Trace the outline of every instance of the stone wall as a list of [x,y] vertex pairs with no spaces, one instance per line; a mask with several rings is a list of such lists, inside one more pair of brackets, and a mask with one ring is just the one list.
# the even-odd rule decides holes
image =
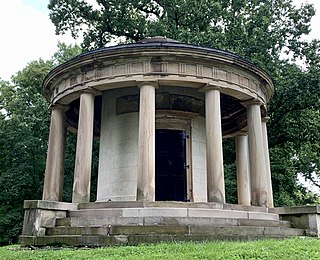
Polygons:
[[191,127],[192,149],[192,167],[193,189],[193,202],[207,202],[207,180],[206,171],[207,173],[206,166],[206,143],[205,122],[205,118],[201,117],[197,117],[192,120]]
[[[125,96],[135,95],[140,91],[136,88],[127,88],[125,89],[110,90],[102,92],[102,111],[99,164],[97,195],[97,201],[136,201],[137,176],[138,144],[138,140],[139,112],[117,114],[116,106],[117,98]],[[193,201],[198,202],[207,202],[206,163],[206,149],[205,118],[202,116],[195,116],[191,121],[190,131],[191,135],[191,162],[187,162],[191,165],[192,191]],[[204,93],[196,92],[192,89],[186,88],[161,87],[156,93],[163,93],[178,94],[192,96],[202,101]],[[161,124],[155,123],[159,127]]]
[[97,195],[97,201],[136,201],[137,174],[138,150],[138,135],[139,113],[129,113],[118,115],[116,115],[116,98],[121,96],[139,93],[136,87],[135,89],[127,89],[104,91],[102,95],[102,111],[99,164]]

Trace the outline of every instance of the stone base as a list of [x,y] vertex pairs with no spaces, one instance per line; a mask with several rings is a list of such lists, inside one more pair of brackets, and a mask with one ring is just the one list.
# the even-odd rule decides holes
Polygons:
[[22,235],[35,236],[45,236],[45,229],[48,227],[55,227],[55,222],[57,218],[62,218],[66,217],[68,210],[77,210],[77,204],[70,203],[58,202],[39,200],[25,200],[24,203],[24,211],[25,209],[24,217],[24,221],[23,226]]
[[306,234],[307,236],[316,237],[320,237],[320,206],[305,206],[301,207],[299,206],[297,207],[281,207],[270,209],[269,208],[269,212],[275,213],[280,215],[281,220],[291,221],[293,227],[301,228],[306,230]]
[[167,202],[119,202],[69,203],[42,201],[25,201],[25,215],[23,231],[19,241],[23,245],[45,246],[45,245],[92,246],[152,243],[163,241],[197,241],[223,239],[237,239],[280,238],[294,236],[319,236],[319,207],[269,208],[213,203]]

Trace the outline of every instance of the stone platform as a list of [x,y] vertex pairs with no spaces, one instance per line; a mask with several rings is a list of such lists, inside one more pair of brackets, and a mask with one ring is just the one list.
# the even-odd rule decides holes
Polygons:
[[[284,215],[290,211],[285,208],[268,209],[268,208],[215,203],[165,202],[119,202],[69,203],[42,201],[25,201],[25,218],[23,232],[20,238],[20,244],[25,245],[43,246],[47,245],[62,244],[70,246],[132,245],[142,243],[154,243],[164,241],[199,241],[223,239],[242,239],[279,238],[310,235],[319,236],[319,230],[317,224],[319,220],[319,208],[304,207],[304,211],[316,218],[316,222],[312,221],[312,233],[305,220],[302,226],[297,225],[298,221],[294,221]],[[302,211],[301,207],[299,213],[301,217]]]

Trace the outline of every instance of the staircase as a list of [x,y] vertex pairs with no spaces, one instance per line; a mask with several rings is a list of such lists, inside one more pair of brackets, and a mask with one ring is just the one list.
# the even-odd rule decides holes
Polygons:
[[[270,238],[282,238],[294,236],[305,236],[305,230],[293,228],[290,222],[280,220],[278,214],[268,212],[268,209],[259,207],[248,207],[235,205],[208,203],[162,202],[97,202],[79,204],[78,209],[67,211],[67,218],[57,218],[53,227],[47,227],[44,236],[33,237],[33,246],[61,244],[72,246],[134,245],[142,243],[151,243],[175,241],[205,241],[226,239],[239,240]],[[23,245],[23,235],[20,239]]]

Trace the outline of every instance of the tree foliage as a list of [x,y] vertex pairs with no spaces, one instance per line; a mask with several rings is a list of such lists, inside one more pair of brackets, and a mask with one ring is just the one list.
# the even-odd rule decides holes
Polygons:
[[70,31],[75,38],[82,32],[84,37],[83,46],[86,49],[103,47],[111,41],[120,37],[126,41],[138,41],[148,37],[160,35],[194,44],[200,44],[232,51],[244,57],[260,63],[266,68],[266,62],[271,62],[278,58],[284,48],[294,51],[295,55],[299,55],[306,43],[301,40],[301,36],[309,33],[311,17],[316,13],[311,5],[305,5],[298,9],[294,7],[291,0],[278,1],[274,0],[263,1],[251,0],[203,0],[199,1],[189,0],[178,0],[172,1],[162,0],[136,0],[132,1],[118,0],[97,0],[94,7],[83,0],[68,0],[64,1],[52,0],[49,5],[50,17],[56,28],[58,34]]
[[79,53],[79,46],[68,46],[60,43],[58,52],[54,54],[52,60],[46,61],[41,59],[31,62],[22,70],[16,73],[12,78],[12,82],[0,81],[0,173],[0,245],[10,243],[17,242],[17,238],[21,231],[23,219],[23,201],[26,200],[38,199],[42,197],[42,192],[47,150],[48,134],[50,123],[48,104],[43,95],[42,90],[42,82],[46,74],[65,57],[68,59]]
[[42,79],[52,66],[52,63],[41,60],[29,63],[26,68],[19,72],[13,78],[13,83],[5,82],[1,82],[0,108],[2,109],[2,113],[0,123],[0,187],[0,211],[2,211],[0,216],[0,233],[4,236],[0,238],[0,244],[8,242],[14,242],[20,231],[23,218],[23,200],[27,198],[30,199],[38,199],[41,195],[43,176],[45,164],[47,135],[49,123],[47,104],[41,92]]

